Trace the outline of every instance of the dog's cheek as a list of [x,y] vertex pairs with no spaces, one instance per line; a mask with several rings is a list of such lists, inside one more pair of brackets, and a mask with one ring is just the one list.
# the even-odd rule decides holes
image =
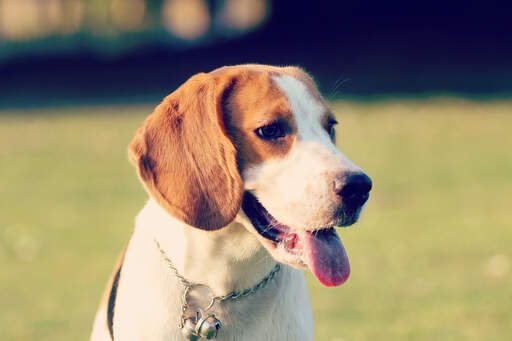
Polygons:
[[327,225],[330,221],[337,205],[335,196],[332,189],[328,187],[330,174],[326,171],[336,167],[328,157],[319,157],[316,150],[310,151],[306,150],[295,149],[288,157],[270,160],[262,163],[243,172],[243,176],[246,189],[252,191],[267,210],[282,223],[297,229]]

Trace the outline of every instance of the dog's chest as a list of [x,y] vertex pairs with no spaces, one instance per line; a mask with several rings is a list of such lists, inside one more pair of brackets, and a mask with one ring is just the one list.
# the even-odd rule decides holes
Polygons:
[[[213,312],[223,324],[216,340],[313,340],[313,331],[311,309],[304,278],[302,272],[284,266],[283,269],[269,285],[253,295],[233,301],[228,301],[216,305]],[[128,250],[119,287],[114,319],[114,337],[119,340],[169,340],[183,341],[184,339],[178,326],[181,314],[183,287],[172,273],[163,269],[158,258],[149,257],[142,263],[136,250]]]

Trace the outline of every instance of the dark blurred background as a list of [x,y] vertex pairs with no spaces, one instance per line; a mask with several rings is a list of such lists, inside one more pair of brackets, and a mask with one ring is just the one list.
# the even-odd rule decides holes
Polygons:
[[290,64],[302,66],[316,77],[325,95],[361,97],[396,95],[436,95],[443,94],[484,97],[508,96],[512,91],[512,33],[510,1],[351,1],[191,0],[0,0],[0,107],[32,107],[87,103],[139,101],[157,101],[194,73],[210,70],[222,65],[254,62],[279,65]]

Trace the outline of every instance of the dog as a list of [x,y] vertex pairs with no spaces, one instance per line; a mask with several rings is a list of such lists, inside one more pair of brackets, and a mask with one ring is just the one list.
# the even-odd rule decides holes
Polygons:
[[[96,316],[91,340],[191,340],[215,338],[219,340],[313,340],[313,321],[310,302],[302,269],[309,269],[322,284],[329,287],[340,285],[348,279],[350,268],[345,250],[334,228],[351,225],[356,222],[373,186],[370,178],[335,147],[335,117],[320,94],[312,78],[300,68],[257,65],[224,66],[209,73],[196,74],[163,100],[137,131],[128,148],[129,157],[150,198],[137,217],[135,230],[116,267]],[[205,320],[212,333],[203,334]]]

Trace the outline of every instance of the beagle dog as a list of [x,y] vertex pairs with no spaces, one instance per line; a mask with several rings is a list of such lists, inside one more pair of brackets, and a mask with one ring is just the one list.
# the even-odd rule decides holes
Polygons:
[[[216,302],[210,310],[221,323],[216,340],[313,340],[313,319],[304,276],[301,269],[309,269],[322,284],[329,287],[345,283],[350,272],[347,254],[334,228],[354,224],[368,198],[372,183],[368,176],[335,147],[335,118],[309,75],[297,67],[279,67],[259,65],[242,65],[225,67],[195,75],[162,101],[137,131],[128,148],[129,156],[150,198],[137,217],[135,230],[116,267],[96,316],[91,341],[132,340],[184,340],[179,320],[207,307],[211,297],[252,289],[251,294],[237,299]],[[254,289],[277,265],[281,264],[280,270],[263,286]],[[181,277],[196,288],[186,292]]]

